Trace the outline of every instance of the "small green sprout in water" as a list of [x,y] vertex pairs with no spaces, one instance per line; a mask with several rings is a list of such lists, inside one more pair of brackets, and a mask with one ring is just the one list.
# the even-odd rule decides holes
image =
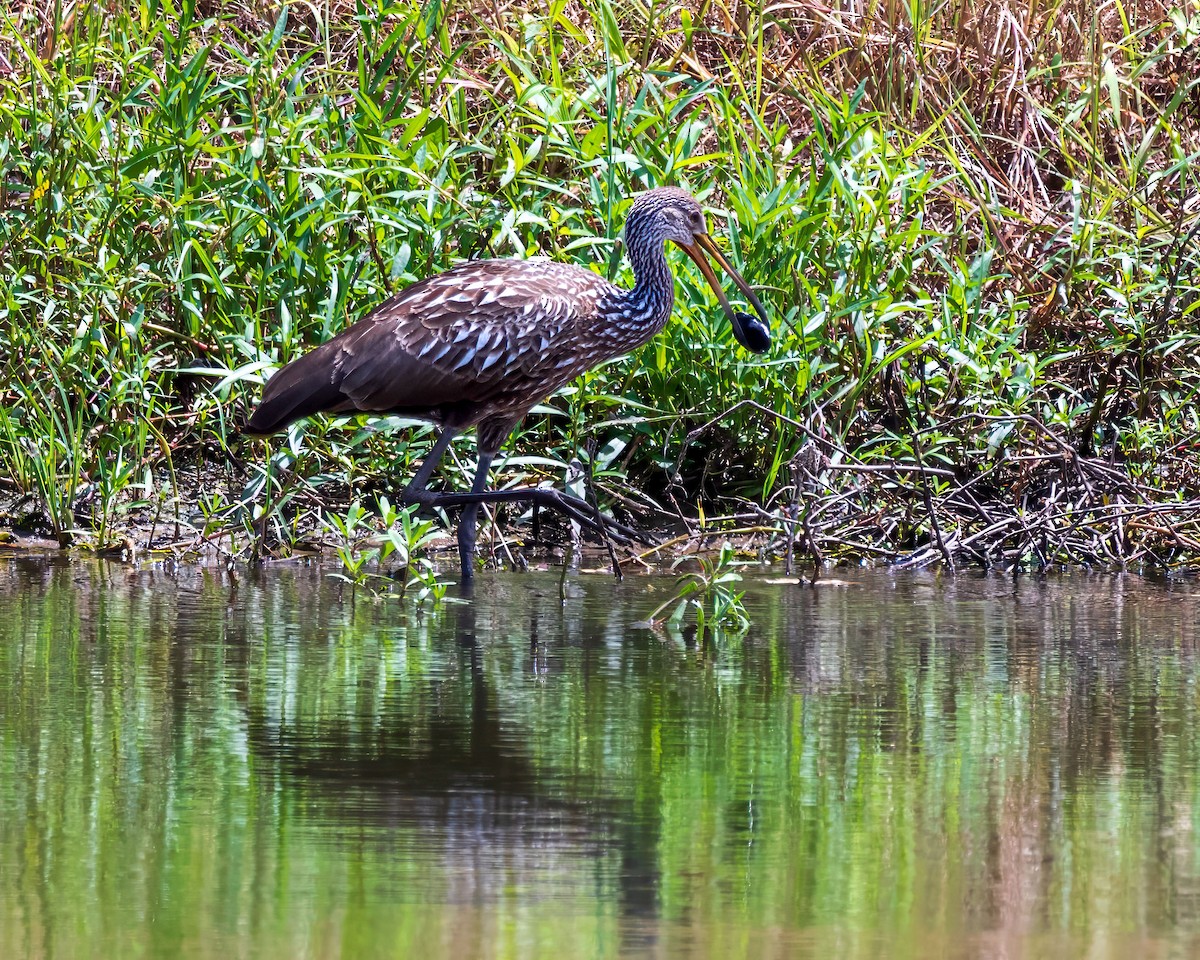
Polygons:
[[[742,563],[736,559],[734,548],[726,541],[715,558],[696,557],[701,569],[684,575],[680,580],[673,596],[657,607],[641,625],[655,630],[667,624],[677,628],[681,625],[689,609],[695,610],[695,624],[698,631],[725,629],[741,634],[749,627],[750,621],[742,601],[745,592],[734,589],[743,579],[737,568]],[[669,608],[673,608],[667,617],[662,616]],[[680,558],[675,565],[687,558]]]
[[[384,495],[378,501],[378,516],[385,532],[381,540],[376,538],[372,514],[357,501],[352,503],[344,516],[332,515],[325,523],[342,541],[335,549],[344,569],[337,577],[352,585],[372,588],[372,584],[380,584],[375,595],[385,595],[398,585],[399,593],[422,602],[429,600],[436,602],[444,598],[448,585],[439,578],[431,561],[420,554],[436,537],[433,521],[416,519],[417,506],[396,507]],[[364,548],[362,544],[369,539],[376,539],[375,543]],[[390,565],[391,572],[383,572]]]

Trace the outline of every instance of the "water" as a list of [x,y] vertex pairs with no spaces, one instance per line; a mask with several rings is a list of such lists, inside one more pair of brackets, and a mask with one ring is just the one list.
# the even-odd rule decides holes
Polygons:
[[1200,954],[1200,681],[1197,659],[1200,584],[1078,574],[1051,579],[854,573],[820,589],[756,582],[747,597],[755,625],[748,638],[695,644],[632,628],[665,596],[671,581],[576,577],[563,604],[555,574],[483,576],[477,603],[414,616],[396,604],[354,600],[320,568],[294,567],[255,574],[0,558],[0,958],[481,957],[1188,957]]

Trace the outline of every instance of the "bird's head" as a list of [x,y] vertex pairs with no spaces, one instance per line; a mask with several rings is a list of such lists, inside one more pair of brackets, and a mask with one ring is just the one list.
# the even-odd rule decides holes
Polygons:
[[[672,187],[662,187],[642,193],[635,199],[628,216],[626,228],[627,241],[633,234],[643,232],[657,244],[670,240],[683,248],[697,265],[717,296],[730,321],[734,336],[742,346],[754,352],[763,353],[770,347],[770,324],[763,306],[749,285],[726,259],[708,233],[704,214],[698,202],[684,190]],[[705,254],[712,257],[733,280],[758,315],[734,312]]]
[[692,245],[697,236],[707,235],[706,219],[698,202],[688,193],[677,188],[665,187],[642,193],[636,200],[630,214],[631,219],[643,212],[654,226],[653,234],[665,241],[672,241],[682,246]]

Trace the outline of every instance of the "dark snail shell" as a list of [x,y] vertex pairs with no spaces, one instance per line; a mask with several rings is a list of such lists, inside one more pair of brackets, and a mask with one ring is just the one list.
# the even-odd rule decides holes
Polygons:
[[733,333],[738,342],[747,349],[756,353],[763,353],[769,350],[771,343],[770,331],[766,324],[758,317],[753,314],[740,312],[734,314]]

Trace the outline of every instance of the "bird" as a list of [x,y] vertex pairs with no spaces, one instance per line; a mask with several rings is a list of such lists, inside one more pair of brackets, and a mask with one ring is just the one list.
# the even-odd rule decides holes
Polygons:
[[[470,260],[409,285],[329,340],[281,367],[266,383],[261,399],[243,429],[246,434],[265,437],[316,413],[394,415],[431,422],[439,429],[433,446],[398,499],[403,503],[462,508],[457,534],[463,588],[472,588],[477,516],[482,503],[523,501],[556,509],[587,528],[604,530],[599,514],[584,501],[551,488],[486,489],[491,465],[507,437],[533,406],[593,366],[628,353],[652,339],[667,325],[674,304],[674,279],[664,250],[668,241],[680,246],[695,262],[728,316],[734,336],[743,347],[760,354],[770,347],[770,322],[757,294],[727,260],[709,235],[702,207],[685,189],[663,186],[637,194],[629,207],[623,237],[635,280],[631,290],[615,285],[591,270],[543,258]],[[477,464],[470,493],[437,493],[426,487],[452,439],[473,426],[477,433]],[[758,316],[733,310],[705,254],[715,260],[735,283]]]

